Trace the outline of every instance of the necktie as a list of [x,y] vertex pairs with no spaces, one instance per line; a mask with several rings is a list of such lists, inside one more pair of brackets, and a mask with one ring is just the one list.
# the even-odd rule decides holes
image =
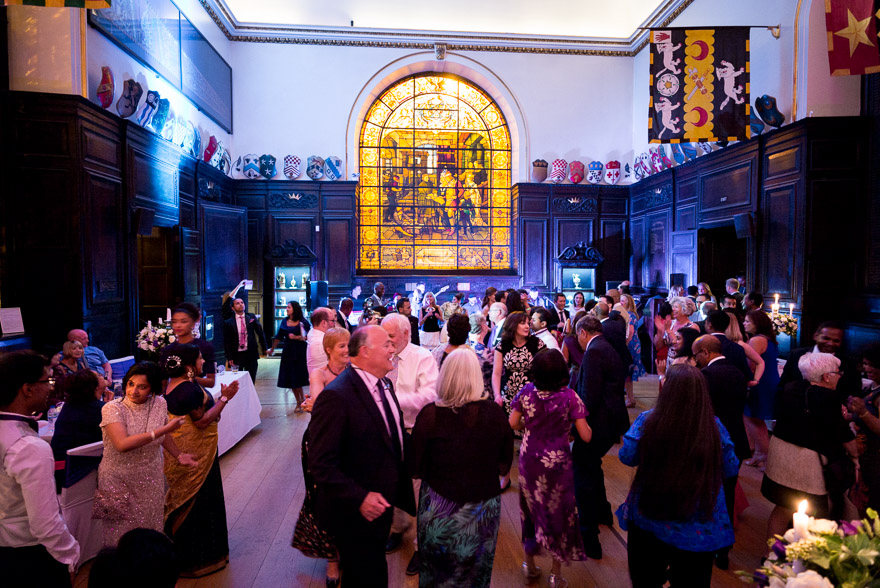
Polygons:
[[387,377],[392,383],[396,389],[397,386],[398,378],[398,369],[400,360],[399,356],[395,354],[392,358],[392,369],[388,372]]
[[239,332],[239,350],[246,350],[247,346],[247,333],[245,321],[245,316],[243,313],[239,318],[240,325]]
[[377,390],[380,396],[384,412],[386,417],[389,434],[395,454],[399,459],[403,456],[396,421],[389,401],[387,397],[385,384],[383,380],[380,380],[377,385]]

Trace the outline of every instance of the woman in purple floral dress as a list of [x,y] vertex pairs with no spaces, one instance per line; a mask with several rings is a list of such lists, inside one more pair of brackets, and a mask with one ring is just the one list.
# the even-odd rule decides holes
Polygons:
[[560,575],[562,562],[586,560],[580,530],[575,497],[572,460],[569,444],[569,434],[573,423],[582,440],[589,442],[593,433],[585,419],[587,412],[582,401],[572,389],[567,387],[569,376],[564,358],[558,350],[543,350],[536,354],[532,362],[530,374],[533,383],[527,384],[516,397],[511,406],[510,424],[515,430],[526,428],[520,450],[519,470],[522,535],[525,557],[522,572],[527,581],[535,579],[540,573],[534,563],[534,557],[542,547],[550,553],[553,559],[550,581],[550,587],[563,588],[568,584]]

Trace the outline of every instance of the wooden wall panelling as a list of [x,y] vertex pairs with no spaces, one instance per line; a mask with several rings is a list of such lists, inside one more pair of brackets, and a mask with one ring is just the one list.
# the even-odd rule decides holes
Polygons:
[[656,287],[669,287],[668,281],[669,275],[668,267],[669,235],[671,228],[671,210],[649,214],[646,218],[645,235],[646,254],[645,265],[646,269],[645,286]]
[[127,209],[125,205],[121,181],[115,178],[107,177],[88,170],[83,170],[83,190],[85,213],[84,249],[85,273],[87,277],[85,307],[87,312],[94,311],[96,306],[124,302],[126,298],[125,261],[128,242],[124,215]]
[[676,231],[688,231],[697,229],[698,224],[697,215],[697,208],[696,204],[691,204],[684,206],[676,206],[675,211],[675,225],[674,227]]
[[201,250],[201,236],[199,231],[184,227],[180,227],[180,236],[182,259],[182,272],[183,298],[188,301],[200,304],[202,291]]
[[268,232],[269,237],[268,248],[281,244],[287,239],[291,239],[301,244],[307,245],[314,251],[316,247],[316,235],[315,228],[318,220],[316,214],[305,212],[297,214],[270,212],[268,216],[269,227]]
[[762,211],[759,227],[761,240],[760,259],[757,265],[760,269],[755,286],[763,292],[772,294],[779,293],[782,297],[795,300],[800,307],[800,286],[802,282],[803,254],[801,245],[803,236],[802,229],[803,223],[796,222],[800,216],[799,206],[802,206],[802,197],[803,181],[798,177],[794,177],[789,182],[779,183],[764,189]]
[[607,220],[603,218],[600,222],[600,236],[594,246],[604,255],[604,262],[598,267],[597,276],[597,284],[603,284],[607,281],[614,280],[631,280],[627,246],[626,231],[627,221],[623,219],[617,219]]
[[697,256],[698,252],[697,243],[697,230],[671,231],[670,258],[670,273],[678,273],[685,274],[686,277],[684,281],[685,285],[695,284],[698,282],[697,275]]
[[129,202],[155,211],[154,225],[169,227],[179,224],[179,150],[170,146],[162,145],[162,141],[133,123],[126,121],[126,140],[127,192]]
[[321,228],[323,248],[322,257],[319,261],[321,279],[324,279],[338,288],[351,289],[352,279],[352,273],[351,269],[353,262],[352,256],[354,239],[354,220],[350,216],[331,217],[325,216],[322,221]]
[[247,215],[248,268],[248,279],[253,280],[253,288],[246,292],[249,311],[259,315],[263,315],[263,296],[264,290],[263,281],[263,262],[265,234],[266,216],[265,212],[248,210]]
[[633,286],[643,286],[647,283],[644,276],[646,267],[645,262],[647,257],[645,246],[647,242],[645,235],[645,217],[633,218],[630,224],[630,277]]
[[759,182],[757,150],[751,150],[743,154],[736,152],[732,156],[718,162],[700,175],[700,221],[704,224],[730,217],[739,212],[753,210],[756,198]]
[[234,200],[234,182],[231,178],[209,164],[201,160],[196,162],[196,191],[199,199],[224,204],[232,204]]
[[549,279],[548,270],[548,218],[529,218],[521,217],[520,222],[522,241],[522,246],[520,252],[520,270],[524,286],[535,286],[539,288],[547,288]]

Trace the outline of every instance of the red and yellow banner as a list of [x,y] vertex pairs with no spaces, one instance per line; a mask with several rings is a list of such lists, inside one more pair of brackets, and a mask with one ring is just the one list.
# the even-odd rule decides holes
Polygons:
[[717,28],[671,28],[652,30],[650,36],[650,72],[649,139],[651,143],[709,142],[743,140],[750,138],[750,94],[749,29],[745,27],[721,27]]
[[878,24],[877,20],[880,16],[879,2],[872,0],[825,0],[826,24],[830,72],[832,76],[872,74],[880,71],[880,39],[878,39]]

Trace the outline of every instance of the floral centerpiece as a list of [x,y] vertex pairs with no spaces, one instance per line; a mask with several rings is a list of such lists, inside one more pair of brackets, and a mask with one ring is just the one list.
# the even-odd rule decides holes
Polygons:
[[152,322],[148,321],[147,325],[136,335],[136,342],[138,349],[142,350],[149,353],[159,354],[164,346],[176,342],[176,337],[169,325],[162,324],[161,319],[158,326],[153,326]]
[[778,335],[783,334],[792,337],[796,335],[798,328],[798,319],[791,314],[782,314],[778,313],[771,313],[769,316],[775,332]]
[[771,552],[764,565],[754,573],[736,572],[742,576],[748,576],[760,586],[774,588],[830,588],[838,586],[848,588],[880,587],[880,519],[877,512],[869,508],[865,520],[838,523],[824,519],[815,519],[800,513],[802,520],[799,526],[798,514],[795,515],[795,528],[769,541]]

